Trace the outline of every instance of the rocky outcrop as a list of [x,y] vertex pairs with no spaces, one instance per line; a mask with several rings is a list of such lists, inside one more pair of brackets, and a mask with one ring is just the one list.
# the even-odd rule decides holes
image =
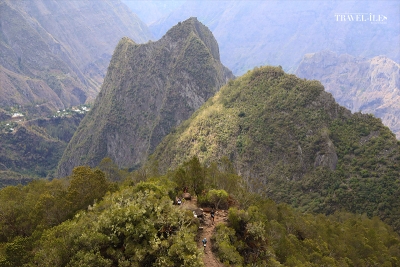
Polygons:
[[296,73],[299,77],[319,80],[324,85],[325,89],[333,95],[338,103],[348,108],[353,112],[371,113],[377,117],[381,118],[383,123],[387,126],[396,134],[398,139],[400,139],[400,65],[385,56],[380,56],[369,59],[359,58],[344,54],[340,55],[329,51],[325,51],[312,54],[307,54],[299,66]]
[[121,2],[108,0],[102,1],[66,1],[46,0],[22,1],[2,0],[0,6],[0,106],[5,107],[16,105],[25,106],[29,105],[44,104],[51,110],[59,109],[92,101],[97,96],[113,50],[121,37],[128,36],[138,42],[145,42],[150,39],[151,35],[146,26]]
[[191,18],[173,27],[158,41],[140,45],[127,38],[123,38],[116,48],[107,73],[104,83],[92,109],[84,119],[67,148],[59,165],[58,172],[59,176],[69,175],[74,166],[86,164],[94,167],[105,157],[111,157],[121,168],[130,168],[141,165],[165,135],[181,122],[185,120],[234,75],[220,63],[220,59],[218,45],[211,32],[195,18]]
[[338,162],[338,158],[334,145],[330,139],[326,144],[327,151],[323,153],[324,152],[319,151],[317,152],[314,164],[314,167],[320,167],[318,166],[326,167],[332,170],[335,170]]

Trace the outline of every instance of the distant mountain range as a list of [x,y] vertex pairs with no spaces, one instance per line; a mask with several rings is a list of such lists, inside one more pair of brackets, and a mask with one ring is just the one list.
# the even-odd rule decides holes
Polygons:
[[339,55],[329,51],[325,51],[306,55],[296,71],[296,75],[302,78],[313,79],[319,80],[325,87],[326,91],[332,93],[338,103],[355,112],[371,113],[377,117],[396,134],[398,139],[400,139],[400,65],[392,60],[384,56],[378,56],[370,59],[354,57],[346,54]]
[[162,139],[166,135],[195,111],[210,97],[214,95],[228,80],[234,78],[231,72],[221,64],[218,45],[210,30],[193,17],[171,28],[159,41],[140,45],[127,38],[123,38],[116,48],[100,93],[97,98],[91,111],[86,115],[68,146],[59,164],[58,177],[69,175],[74,167],[81,165],[97,166],[104,157],[109,157],[122,168],[130,168],[141,165]]
[[[195,16],[203,23],[208,26],[217,39],[221,49],[221,60],[235,75],[239,75],[254,67],[262,65],[281,65],[285,71],[294,72],[305,54],[318,52],[324,50],[330,50],[340,54],[349,54],[353,56],[371,58],[377,56],[384,55],[399,63],[400,59],[399,45],[400,41],[400,5],[398,1],[275,1],[202,1],[198,0],[182,1],[166,1],[175,3],[169,6],[175,8],[172,12],[163,7],[165,1],[126,1],[131,6],[135,5],[134,10],[140,14],[146,13],[159,14],[159,20],[148,24],[156,38],[160,37],[173,25],[191,16]],[[364,17],[355,17],[363,13]]]
[[23,1],[1,0],[0,8],[0,107],[9,107],[15,105],[45,105],[49,110],[54,110],[81,104],[94,99],[100,88],[112,53],[117,43],[123,36],[127,36],[138,42],[145,42],[152,38],[151,34],[146,25],[123,4],[119,1],[106,0],[102,1],[68,1],[46,0]]

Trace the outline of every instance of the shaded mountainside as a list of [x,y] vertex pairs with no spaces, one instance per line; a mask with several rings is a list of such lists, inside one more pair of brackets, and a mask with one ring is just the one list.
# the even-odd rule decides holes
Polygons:
[[324,85],[325,89],[333,95],[338,103],[344,106],[354,112],[370,113],[382,119],[382,122],[392,130],[396,134],[398,139],[400,139],[400,65],[385,56],[378,56],[370,59],[358,58],[346,54],[339,55],[329,51],[325,51],[306,55],[296,71],[296,75],[302,78],[319,80]]
[[209,164],[224,156],[229,157],[234,163],[236,168],[253,186],[253,190],[272,198],[277,201],[289,203],[304,210],[329,213],[342,208],[359,213],[366,213],[370,216],[377,215],[400,231],[400,201],[397,196],[400,192],[400,144],[396,139],[394,134],[375,117],[358,113],[353,114],[337,104],[330,93],[325,92],[319,81],[308,81],[285,73],[279,67],[262,67],[231,81],[172,133],[165,137],[151,157],[150,162],[157,162],[163,172],[178,165],[196,155],[204,162]]
[[218,45],[211,32],[195,18],[191,18],[170,29],[165,36],[158,41],[140,45],[127,38],[123,38],[116,48],[100,93],[95,102],[93,108],[83,120],[73,138],[69,144],[59,164],[58,175],[63,176],[69,175],[75,166],[84,165],[96,166],[104,157],[109,157],[121,167],[128,168],[140,165],[154,149],[164,136],[182,121],[186,119],[234,75],[221,64]]
[[53,178],[58,163],[61,158],[62,154],[77,128],[84,115],[82,114],[74,114],[73,116],[30,120],[32,121],[0,121],[0,138],[1,142],[0,151],[0,187],[7,185],[14,184],[30,180],[34,178]]
[[98,92],[107,68],[113,50],[122,36],[128,36],[138,42],[144,42],[150,39],[151,35],[146,25],[123,4],[119,1],[65,1],[47,0],[21,1],[1,0],[0,5],[0,72],[0,106],[5,107],[16,105],[28,105],[45,104],[52,110],[78,105],[94,99]]
[[[399,63],[400,59],[399,45],[400,41],[400,6],[398,1],[363,1],[361,5],[358,0],[340,1],[296,1],[292,0],[278,1],[208,1],[194,0],[186,1],[169,14],[148,26],[156,37],[165,33],[172,25],[189,16],[197,16],[201,22],[208,26],[216,38],[221,48],[221,61],[237,75],[243,74],[248,70],[261,65],[281,65],[287,71],[294,72],[305,54],[328,49],[341,54],[347,53],[354,56],[369,57],[385,55]],[[387,20],[379,22],[363,21],[340,21],[334,15],[338,13],[365,13],[374,15],[374,19],[378,20],[378,15],[385,16]],[[155,9],[151,4],[142,4],[146,11]]]

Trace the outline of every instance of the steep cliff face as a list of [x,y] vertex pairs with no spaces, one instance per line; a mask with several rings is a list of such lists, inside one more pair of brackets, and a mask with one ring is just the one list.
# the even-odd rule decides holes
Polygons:
[[0,106],[47,104],[52,110],[80,104],[94,99],[98,92],[107,68],[113,50],[121,37],[128,36],[138,42],[144,42],[150,39],[151,35],[146,26],[124,5],[119,1],[60,1],[52,0],[20,1],[2,0],[0,4],[0,50],[1,54],[0,63]]
[[357,58],[346,54],[341,55],[328,51],[325,51],[306,55],[295,73],[300,77],[319,80],[325,87],[328,92],[332,93],[338,103],[348,108],[353,112],[371,113],[377,117],[396,134],[398,139],[400,139],[400,65],[385,56],[380,56],[369,59],[361,58]]
[[116,48],[100,93],[96,100],[93,108],[83,120],[60,161],[58,172],[59,176],[69,175],[73,167],[85,164],[93,166],[99,163],[102,158],[110,156],[120,167],[127,168],[138,166],[143,162],[165,135],[181,122],[185,120],[222,86],[228,79],[233,78],[232,73],[221,64],[220,59],[218,45],[211,32],[195,18],[191,18],[173,27],[159,41],[138,45],[128,38],[123,38]]

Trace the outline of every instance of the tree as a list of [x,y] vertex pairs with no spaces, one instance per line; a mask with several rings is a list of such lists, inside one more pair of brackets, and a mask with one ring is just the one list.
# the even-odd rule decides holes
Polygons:
[[205,175],[204,169],[201,165],[199,160],[198,157],[194,156],[193,158],[184,164],[184,168],[186,169],[186,177],[188,178],[190,185],[193,189],[196,195],[200,195],[204,189]]
[[229,195],[225,190],[221,190],[211,189],[207,194],[207,200],[213,204],[216,210],[217,209],[218,209],[220,205],[224,206],[226,208],[228,204],[228,199]]
[[125,176],[122,171],[120,171],[117,165],[113,162],[111,158],[107,157],[106,157],[99,163],[98,168],[104,173],[107,180],[110,181],[115,181],[113,182],[122,181],[125,177]]
[[70,184],[68,188],[68,200],[72,203],[74,212],[80,209],[85,208],[89,205],[93,204],[94,199],[100,200],[105,194],[109,189],[110,184],[107,181],[103,172],[99,170],[93,170],[89,167],[85,166],[82,166],[74,168],[71,179]]
[[35,266],[94,266],[203,266],[201,256],[201,250],[198,249],[195,241],[198,225],[191,212],[185,212],[173,205],[165,187],[170,187],[162,182],[142,182],[134,187],[130,186],[112,194],[107,194],[91,211],[82,211],[72,220],[67,221],[46,231],[35,245]]

